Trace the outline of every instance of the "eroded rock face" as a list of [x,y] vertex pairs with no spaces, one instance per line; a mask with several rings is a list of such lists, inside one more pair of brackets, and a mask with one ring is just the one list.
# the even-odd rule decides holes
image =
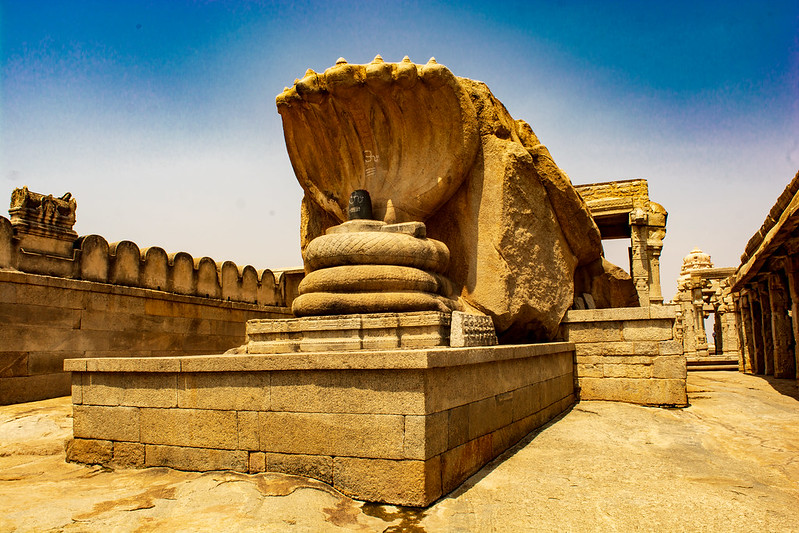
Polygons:
[[433,60],[424,66],[409,62],[386,63],[378,56],[370,65],[350,65],[342,60],[321,75],[311,71],[276,98],[282,118],[288,151],[299,181],[305,191],[302,218],[302,243],[305,260],[309,243],[330,227],[345,221],[349,195],[355,189],[366,189],[372,197],[374,217],[389,223],[416,221],[426,223],[428,237],[444,242],[451,254],[446,275],[465,310],[491,315],[501,342],[551,340],[564,313],[573,303],[575,270],[602,258],[600,233],[585,204],[526,122],[514,120],[485,84],[456,76]]

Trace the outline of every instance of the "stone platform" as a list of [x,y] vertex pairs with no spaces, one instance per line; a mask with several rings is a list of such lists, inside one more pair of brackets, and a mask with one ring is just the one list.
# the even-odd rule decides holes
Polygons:
[[568,310],[560,326],[561,339],[575,343],[576,363],[580,399],[618,401],[647,405],[683,407],[687,405],[686,380],[686,362],[681,341],[675,337],[676,305],[654,305],[649,307],[581,310]]
[[68,461],[130,467],[163,466],[192,471],[284,472],[318,479],[357,499],[423,507],[453,490],[478,469],[574,403],[574,345],[567,342],[530,345],[379,351],[194,356],[159,358],[99,358],[66,360],[64,369],[73,373],[74,439],[68,447]]
[[425,311],[421,312],[354,314],[278,319],[256,319],[248,321],[246,327],[247,336],[246,351],[251,354],[278,354],[299,352],[381,350],[414,349],[447,346],[459,347],[497,345],[497,340],[492,320],[489,316],[469,314],[457,311],[450,313]]

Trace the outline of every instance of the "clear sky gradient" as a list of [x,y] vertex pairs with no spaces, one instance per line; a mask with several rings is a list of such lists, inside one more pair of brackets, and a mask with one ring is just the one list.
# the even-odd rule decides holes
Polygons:
[[[642,177],[649,181],[650,197],[670,211],[662,261],[664,296],[673,296],[682,258],[696,245],[711,255],[716,266],[737,266],[746,241],[758,229],[777,197],[799,168],[799,1],[661,2],[308,2],[70,1],[0,0],[0,197],[23,185],[42,193],[72,192],[79,202],[77,232],[137,243],[265,268],[299,267],[299,205],[302,193],[287,158],[274,97],[309,68],[322,72],[341,56],[354,63],[367,63],[378,53],[391,62],[408,55],[419,64],[433,56],[457,75],[485,81],[514,117],[527,120],[575,184]],[[606,247],[609,258],[628,269],[622,243]]]

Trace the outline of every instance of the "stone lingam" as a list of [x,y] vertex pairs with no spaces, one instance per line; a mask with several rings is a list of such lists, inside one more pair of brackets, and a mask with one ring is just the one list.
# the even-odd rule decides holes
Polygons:
[[369,192],[359,188],[350,197],[347,222],[327,228],[326,233],[312,240],[304,250],[304,260],[307,274],[298,287],[299,296],[293,301],[292,310],[298,319],[250,320],[247,325],[248,343],[238,351],[249,353],[313,352],[331,350],[420,348],[436,346],[477,346],[498,344],[491,317],[478,313],[463,313],[461,303],[454,294],[452,282],[444,275],[450,263],[449,250],[444,243],[426,237],[426,225],[421,222],[388,223],[371,219],[372,207]]
[[550,342],[574,297],[574,274],[593,275],[604,271],[599,232],[582,199],[525,122],[514,120],[483,83],[457,77],[432,59],[425,65],[385,62],[378,56],[368,65],[352,65],[341,59],[322,74],[310,71],[276,97],[290,159],[305,194],[302,206],[301,243],[306,274],[292,307],[295,318],[249,321],[246,345],[227,354],[171,358],[121,358],[69,360],[64,367],[73,372],[75,436],[68,451],[68,460],[127,466],[166,466],[189,470],[228,469],[253,473],[278,472],[314,477],[357,499],[423,507],[450,492],[477,470],[574,403],[573,343]]

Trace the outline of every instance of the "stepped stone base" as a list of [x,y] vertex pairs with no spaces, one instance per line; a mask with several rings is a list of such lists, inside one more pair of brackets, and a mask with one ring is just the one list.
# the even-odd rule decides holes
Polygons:
[[653,306],[639,308],[620,308],[568,311],[560,326],[561,339],[575,343],[576,363],[580,399],[619,401],[646,405],[669,406],[687,406],[686,377],[686,359],[683,353],[682,343],[674,337],[674,325],[676,317],[676,306]]
[[450,313],[436,312],[411,312],[401,313],[357,314],[278,319],[248,320],[246,352],[252,354],[275,354],[301,352],[414,349],[442,346],[483,346],[496,345],[497,341],[491,317],[457,312]]
[[377,351],[131,358],[70,359],[64,365],[73,375],[74,435],[66,453],[69,461],[129,467],[163,466],[194,471],[284,472],[316,478],[357,499],[424,507],[449,492],[491,460],[574,403],[573,343],[553,343],[532,345]]

